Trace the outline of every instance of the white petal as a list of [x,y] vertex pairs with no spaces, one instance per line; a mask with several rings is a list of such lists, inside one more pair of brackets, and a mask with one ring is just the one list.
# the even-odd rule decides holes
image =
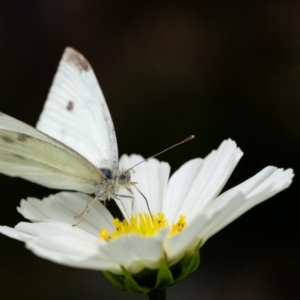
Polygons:
[[35,223],[21,222],[16,225],[14,229],[6,226],[1,226],[0,229],[1,233],[15,239],[25,242],[33,239],[36,237],[44,235],[59,235],[63,234],[68,235],[75,235],[79,238],[87,238],[90,239],[91,237],[93,242],[96,239],[89,234],[70,225],[59,221],[51,221],[49,222],[43,222]]
[[140,271],[144,268],[154,269],[158,268],[160,259],[164,256],[162,242],[166,237],[168,230],[161,230],[156,236],[147,238],[134,234],[130,234],[122,236],[117,239],[109,241],[105,247],[101,246],[101,251],[111,260],[117,264],[122,265],[132,273],[136,273]]
[[0,233],[1,233],[11,238],[21,241],[25,242],[26,241],[32,238],[30,235],[21,233],[17,230],[16,229],[5,226],[0,226]]
[[0,228],[1,232],[12,237],[26,242],[26,247],[39,256],[52,261],[69,266],[102,270],[108,270],[116,272],[120,271],[120,267],[108,259],[104,254],[100,252],[99,247],[106,243],[98,239],[78,228],[62,222],[51,222],[29,223],[22,222],[17,225],[15,229],[7,230],[10,228],[6,228],[2,231],[3,227]]
[[[80,214],[86,208],[87,200],[92,201],[91,197],[85,194],[72,192],[62,192],[45,198],[41,201],[34,198],[28,198],[27,201],[23,200],[21,202],[21,206],[17,209],[24,217],[32,221],[37,221],[54,220],[61,221],[73,225],[77,223],[80,219],[74,217]],[[97,201],[90,210],[83,218],[82,222],[76,226],[97,237],[100,229],[105,228],[109,230],[113,230],[112,222],[113,218],[109,211],[104,206],[101,202]]]
[[185,214],[187,217],[191,218],[196,215],[199,211],[203,210],[207,204],[219,194],[226,183],[243,154],[241,150],[237,147],[235,142],[231,140],[225,140],[217,150],[212,152],[204,159],[202,168],[195,179],[193,186],[189,192],[185,201],[183,204],[181,213]]
[[[132,181],[137,182],[136,187],[145,195],[152,213],[156,213],[162,211],[162,200],[164,196],[170,171],[170,165],[164,162],[160,162],[156,159],[152,158],[135,167],[132,171]],[[131,188],[134,197],[133,210],[134,214],[141,212],[148,212],[147,204],[145,200],[137,190],[133,187]],[[128,155],[123,155],[120,159],[120,167],[127,169],[142,161],[144,158],[138,155],[126,156]],[[116,202],[121,210],[127,217],[131,215],[132,206],[132,202],[122,198],[122,203],[119,201]],[[127,193],[126,195],[131,195]]]
[[193,223],[188,224],[186,228],[179,233],[165,240],[164,244],[165,252],[167,256],[169,263],[172,265],[182,258],[185,253],[195,249],[201,238],[199,238],[199,232],[201,232],[201,229],[206,227],[209,220],[207,216],[203,214],[204,215],[200,215],[191,222]]
[[76,238],[68,236],[41,236],[31,241],[26,244],[27,248],[33,252],[36,255],[54,262],[65,265],[75,267],[92,269],[99,270],[108,270],[114,272],[120,272],[120,267],[114,263],[101,253],[96,246],[94,250],[87,247],[82,242],[80,238]]
[[26,234],[32,238],[42,236],[60,236],[58,235],[67,236],[73,236],[84,241],[88,243],[98,245],[98,238],[90,234],[75,226],[65,223],[58,221],[51,221],[47,222],[41,222],[35,223],[21,222],[14,228],[22,234]]
[[203,160],[199,158],[191,160],[186,163],[179,168],[171,177],[167,189],[166,196],[164,200],[163,207],[163,211],[165,214],[167,219],[171,223],[176,222],[179,215],[182,204],[192,185],[194,181],[196,176],[199,172],[203,162]]
[[291,184],[294,175],[292,170],[290,169],[284,171],[275,167],[266,167],[256,175],[244,182],[219,196],[204,212],[211,220],[209,224],[200,234],[205,240],[223,228],[251,208],[286,188]]
[[165,241],[165,251],[171,264],[175,263],[183,256],[185,252],[195,247],[199,241],[205,242],[211,236],[248,210],[257,204],[263,201],[289,186],[293,177],[293,173],[291,169],[285,171],[272,167],[267,167],[257,174],[245,182],[221,195],[208,205],[204,211],[199,213],[188,225],[181,233],[173,236]]
[[[239,148],[238,149],[235,142],[229,139],[224,141],[217,150],[211,152],[204,160],[199,171],[194,180],[188,193],[181,203],[180,214],[186,215],[188,220],[192,219],[196,215],[207,206],[206,205],[218,195],[226,183],[239,160],[243,154]],[[171,215],[171,220],[175,221],[178,217],[178,211]],[[167,201],[172,201],[172,199],[168,199]],[[168,191],[167,195],[172,191]]]

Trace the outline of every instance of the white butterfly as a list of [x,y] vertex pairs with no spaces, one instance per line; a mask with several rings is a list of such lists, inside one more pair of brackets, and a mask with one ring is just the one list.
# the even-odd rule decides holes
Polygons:
[[43,110],[38,121],[36,129],[7,115],[0,113],[0,172],[10,176],[23,178],[50,188],[72,190],[95,195],[95,199],[105,201],[118,196],[118,192],[121,187],[128,189],[133,184],[130,180],[131,176],[130,171],[120,171],[118,167],[118,152],[114,126],[102,92],[89,62],[78,52],[71,48],[66,48],[61,60]]

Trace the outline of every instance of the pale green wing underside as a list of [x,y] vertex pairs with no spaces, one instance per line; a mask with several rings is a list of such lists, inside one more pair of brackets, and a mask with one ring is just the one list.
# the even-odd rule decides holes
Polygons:
[[26,124],[0,112],[0,173],[14,177],[20,177],[51,188],[81,191],[85,193],[94,193],[96,185],[100,185],[103,179],[103,175],[97,168],[81,155],[67,146]]

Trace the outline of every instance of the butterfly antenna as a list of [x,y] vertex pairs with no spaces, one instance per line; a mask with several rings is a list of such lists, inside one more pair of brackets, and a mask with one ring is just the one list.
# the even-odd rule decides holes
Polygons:
[[[163,153],[168,151],[173,148],[178,146],[191,140],[196,136],[192,135],[188,137],[182,141],[171,146],[166,149],[147,158],[135,165],[126,171],[130,171],[131,170],[142,163],[150,159],[151,158],[155,157]],[[141,191],[140,193],[142,194]]]

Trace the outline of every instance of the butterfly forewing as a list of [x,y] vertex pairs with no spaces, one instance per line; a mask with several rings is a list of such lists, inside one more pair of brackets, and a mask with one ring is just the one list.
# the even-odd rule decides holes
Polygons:
[[4,174],[15,177],[20,177],[51,188],[75,190],[87,193],[94,193],[96,186],[102,184],[103,176],[95,166],[78,153],[67,146],[26,124],[0,112],[0,171]]
[[51,88],[48,95],[44,108],[37,124],[37,129],[62,142],[78,152],[98,168],[115,170],[118,166],[118,153],[115,132],[112,120],[102,92],[91,66],[85,57],[75,50],[71,48],[66,48],[61,60]]

